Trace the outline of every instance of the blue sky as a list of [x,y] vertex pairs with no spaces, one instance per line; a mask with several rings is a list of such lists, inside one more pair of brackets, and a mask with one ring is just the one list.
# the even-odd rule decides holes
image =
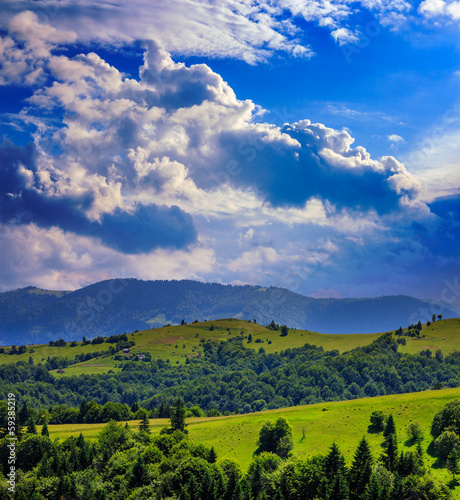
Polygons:
[[460,2],[437,0],[409,3],[403,0],[367,0],[360,2],[320,0],[239,1],[195,0],[112,2],[56,0],[4,1],[0,7],[0,89],[2,141],[0,151],[0,248],[7,265],[0,272],[0,288],[6,290],[31,284],[47,288],[71,289],[114,276],[131,276],[147,279],[188,279],[283,286],[307,295],[337,297],[407,294],[434,300],[433,307],[459,307],[460,154]]

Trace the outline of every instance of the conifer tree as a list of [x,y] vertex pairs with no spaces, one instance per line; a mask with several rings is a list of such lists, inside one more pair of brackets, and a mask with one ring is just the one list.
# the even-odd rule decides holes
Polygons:
[[364,497],[365,500],[380,500],[382,497],[382,488],[379,483],[379,481],[376,475],[372,474],[371,478],[367,486],[366,487]]
[[149,480],[149,474],[147,466],[142,455],[140,455],[134,464],[131,473],[131,478],[130,483],[131,487],[135,487],[142,486],[148,484]]
[[30,417],[27,422],[27,432],[31,434],[37,434],[37,431],[34,420],[32,417]]
[[392,414],[390,414],[385,424],[383,435],[386,439],[387,438],[392,434],[396,436],[396,429],[394,419]]
[[214,476],[215,488],[216,499],[220,500],[224,498],[225,497],[226,489],[225,485],[224,476],[221,470],[217,469],[216,468]]
[[139,427],[140,432],[144,432],[148,434],[150,433],[150,428],[149,430],[150,423],[146,412],[144,412],[143,417],[140,422]]
[[90,404],[87,401],[85,397],[81,402],[80,404],[78,418],[79,422],[82,423],[85,421],[86,413],[87,413],[89,408],[90,408]]
[[330,448],[329,453],[326,455],[324,463],[324,469],[325,475],[329,478],[334,478],[337,474],[342,473],[346,476],[347,472],[345,463],[345,459],[338,447],[335,441]]
[[369,483],[372,473],[372,469],[373,459],[368,442],[366,440],[364,436],[358,446],[354,456],[349,475],[350,493],[350,498],[353,500],[361,500],[367,485]]
[[340,500],[348,498],[348,484],[346,484],[348,472],[345,464],[345,460],[336,443],[334,442],[330,448],[328,454],[325,456],[323,465],[324,475],[320,489],[321,489],[322,497],[330,499]]
[[206,470],[201,482],[201,500],[216,500],[216,487],[214,479],[208,470]]
[[349,488],[348,484],[347,479],[343,471],[339,471],[337,475],[333,478],[329,486],[327,496],[328,500],[349,500]]
[[390,499],[393,500],[401,500],[406,497],[405,496],[405,491],[404,484],[401,477],[396,475],[395,479],[391,493]]
[[85,440],[83,435],[81,431],[80,434],[78,438],[77,439],[76,444],[79,448],[83,448],[83,447],[85,444]]
[[48,454],[45,454],[39,464],[37,470],[37,478],[48,477],[52,476],[54,473],[53,471],[50,463]]
[[398,455],[398,451],[397,442],[395,434],[390,434],[387,439],[385,452],[382,457],[384,463],[388,470],[392,472],[394,471],[397,463]]
[[185,419],[186,411],[186,407],[182,399],[178,398],[175,403],[171,410],[170,422],[171,422],[171,432],[178,430],[182,432],[187,433]]
[[42,428],[41,433],[42,437],[43,436],[49,437],[49,432],[48,427],[46,421],[45,421]]
[[217,454],[215,451],[214,447],[212,446],[209,452],[208,458],[208,462],[212,464],[216,462],[217,458]]
[[30,417],[30,414],[26,403],[25,401],[22,407],[18,413],[17,419],[20,426],[25,426]]
[[[229,500],[240,500],[242,497],[242,488],[240,480],[239,482],[237,482],[233,491],[229,497],[228,496]],[[227,487],[227,492],[229,491],[228,488],[228,484]]]

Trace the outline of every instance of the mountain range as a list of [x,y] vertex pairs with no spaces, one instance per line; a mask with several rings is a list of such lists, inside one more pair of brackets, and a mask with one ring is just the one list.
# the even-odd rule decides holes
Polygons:
[[[419,321],[426,322],[432,315],[429,302],[403,295],[371,298],[315,298],[304,296],[282,288],[253,286],[226,285],[185,280],[179,281],[146,281],[134,279],[113,279],[99,282],[74,291],[53,291],[30,287],[0,293],[0,341],[1,345],[46,343],[61,338],[68,340],[79,340],[84,336],[90,339],[99,335],[103,336],[179,323],[183,320],[188,323],[197,319],[201,321],[230,317],[246,319],[266,325],[273,320],[280,325],[285,324],[289,327],[328,333],[373,333],[393,330]],[[442,312],[444,318],[458,317],[458,313],[446,308]]]

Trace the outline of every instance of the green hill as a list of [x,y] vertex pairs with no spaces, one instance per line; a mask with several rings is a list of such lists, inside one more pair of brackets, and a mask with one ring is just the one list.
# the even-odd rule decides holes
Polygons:
[[[423,443],[426,465],[431,468],[435,463],[435,457],[431,456],[428,449],[431,439],[429,431],[433,417],[447,403],[460,397],[460,388],[385,396],[348,401],[326,403],[273,410],[249,414],[224,417],[187,419],[190,439],[208,446],[214,446],[219,458],[226,457],[236,459],[246,470],[256,448],[259,429],[266,420],[275,419],[279,416],[285,416],[293,427],[294,447],[293,452],[294,456],[311,456],[315,454],[325,454],[332,442],[336,442],[349,463],[359,441],[365,435],[373,452],[376,457],[382,452],[383,435],[368,431],[369,419],[373,410],[381,410],[387,415],[392,412],[396,423],[399,449],[405,451],[414,449],[414,444],[407,441],[406,428],[410,422],[419,422],[424,436]],[[49,425],[51,438],[65,438],[71,435],[78,436],[81,431],[85,437],[95,438],[105,424],[75,424],[71,425]],[[161,429],[169,424],[168,419],[150,419],[151,434],[158,435]],[[435,466],[431,471],[434,476],[447,483],[450,478],[446,470]],[[130,421],[128,426],[137,431],[139,421]],[[459,499],[460,485],[455,489]]]
[[[279,330],[274,331],[252,322],[231,318],[225,319],[194,323],[181,326],[167,326],[129,334],[128,338],[135,341],[135,346],[130,349],[129,356],[150,353],[153,358],[167,360],[174,364],[183,364],[190,357],[199,356],[202,352],[202,339],[225,340],[240,335],[242,331],[245,337],[252,336],[252,342],[245,341],[244,345],[257,351],[261,348],[268,354],[309,344],[323,347],[327,351],[337,350],[341,353],[367,345],[379,337],[381,333],[365,334],[326,334],[304,330],[290,329],[287,336],[282,337]],[[108,372],[109,370],[118,371],[119,367],[114,355],[109,355],[110,343],[84,345],[79,341],[75,347],[70,347],[70,343],[63,347],[40,345],[27,346],[27,352],[17,355],[9,355],[10,347],[5,348],[6,353],[0,354],[0,364],[22,361],[27,362],[31,356],[35,364],[46,361],[50,357],[56,356],[63,358],[74,359],[77,354],[89,354],[102,351],[105,355],[66,367],[64,375],[53,372],[58,376],[65,376]],[[415,354],[428,348],[434,352],[439,349],[446,355],[460,349],[460,319],[448,319],[434,322],[429,326],[424,325],[420,337],[405,337],[407,346],[400,346],[400,352]]]
[[[89,338],[119,334],[124,331],[143,330],[168,324],[180,324],[182,319],[189,323],[197,318],[201,320],[214,320],[225,317],[253,320],[265,325],[271,321],[297,328],[336,334],[379,332],[406,326],[419,320],[425,322],[431,318],[430,303],[404,295],[367,298],[318,299],[304,296],[286,289],[271,287],[225,285],[190,281],[144,281],[132,279],[102,281],[70,293],[59,293],[29,288],[0,294],[0,342],[22,344],[46,343],[53,339],[78,340],[85,336]],[[446,318],[458,316],[446,307],[442,314]]]

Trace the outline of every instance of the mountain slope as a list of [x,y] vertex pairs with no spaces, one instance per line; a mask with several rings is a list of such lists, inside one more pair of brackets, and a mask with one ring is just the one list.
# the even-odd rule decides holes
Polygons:
[[[280,324],[327,333],[370,333],[392,330],[418,320],[426,321],[431,315],[428,304],[420,300],[406,296],[389,296],[374,298],[348,299],[315,299],[276,287],[264,288],[256,286],[236,286],[190,281],[144,281],[132,279],[102,281],[73,292],[58,294],[37,289],[28,289],[0,294],[0,340],[5,344],[39,343],[62,337],[67,340],[79,339],[84,335],[90,338],[100,335],[109,335],[160,326],[166,323],[190,322],[197,318],[201,320],[228,317],[256,320],[260,324],[268,324],[272,319]],[[457,317],[456,313],[446,309],[443,313],[444,318]]]

